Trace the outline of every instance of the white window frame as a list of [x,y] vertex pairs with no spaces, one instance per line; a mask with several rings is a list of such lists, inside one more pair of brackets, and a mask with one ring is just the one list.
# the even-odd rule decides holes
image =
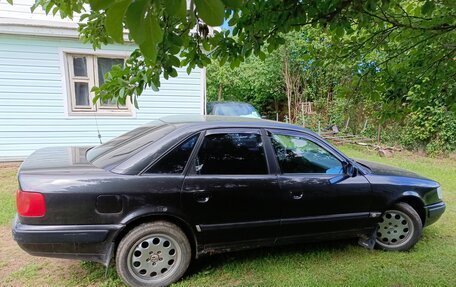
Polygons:
[[[127,99],[125,107],[109,106],[105,106],[101,105],[99,100],[96,104],[91,103],[95,94],[90,91],[93,87],[99,85],[97,59],[98,57],[107,58],[120,58],[127,59],[130,53],[127,51],[97,51],[82,49],[60,49],[61,59],[61,67],[63,76],[65,101],[65,114],[68,116],[82,117],[80,116],[127,116],[131,117],[135,116],[135,110],[129,99]],[[89,92],[90,108],[84,106],[76,107],[74,82],[85,82],[89,84]],[[87,60],[87,77],[77,77],[73,75],[74,73],[72,57],[75,56],[84,56]]]

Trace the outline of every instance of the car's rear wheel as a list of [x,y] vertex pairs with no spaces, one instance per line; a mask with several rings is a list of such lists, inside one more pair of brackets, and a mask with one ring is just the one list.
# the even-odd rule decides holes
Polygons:
[[382,216],[378,224],[376,240],[376,243],[379,248],[390,251],[403,251],[408,250],[414,246],[421,236],[422,228],[422,222],[420,217],[414,208],[405,203],[399,203],[394,205],[391,209],[385,211]]
[[121,241],[117,250],[116,259],[116,265],[118,274],[128,286],[166,286],[180,279],[188,268],[191,258],[191,248],[187,238],[180,228],[173,224],[165,221],[159,221],[151,223],[143,224],[131,230]]

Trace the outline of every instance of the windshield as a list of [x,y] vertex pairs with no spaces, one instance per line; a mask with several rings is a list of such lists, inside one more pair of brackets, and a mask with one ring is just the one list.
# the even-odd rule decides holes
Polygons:
[[222,104],[224,103],[220,104],[216,104],[213,109],[213,114],[215,115],[230,116],[240,116],[244,117],[261,118],[260,116],[253,106],[249,104],[243,103],[230,103]]
[[117,137],[101,145],[94,147],[87,151],[86,156],[88,161],[98,167],[102,167],[103,168],[114,163],[119,162],[134,154],[149,144],[155,142],[170,133],[174,128],[173,126],[160,121],[153,121]]

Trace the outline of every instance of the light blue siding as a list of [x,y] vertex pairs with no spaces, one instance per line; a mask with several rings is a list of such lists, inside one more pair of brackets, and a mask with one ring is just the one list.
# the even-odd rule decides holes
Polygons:
[[[0,35],[0,160],[19,159],[26,157],[37,149],[48,146],[85,145],[93,145],[98,144],[96,121],[104,141],[157,118],[173,114],[201,114],[203,104],[201,80],[202,74],[198,69],[188,76],[184,69],[179,69],[179,77],[166,81],[162,79],[162,86],[158,93],[147,89],[139,99],[139,108],[133,117],[127,116],[89,116],[80,117],[67,115],[66,107],[67,96],[64,92],[63,71],[60,49],[90,49],[90,45],[85,45],[76,40],[40,37]],[[135,47],[127,45],[111,45],[102,49],[108,51],[130,51]]]

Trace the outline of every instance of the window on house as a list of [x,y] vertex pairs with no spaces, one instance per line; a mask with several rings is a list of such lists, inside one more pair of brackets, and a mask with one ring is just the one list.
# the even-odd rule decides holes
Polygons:
[[71,114],[83,114],[87,112],[110,115],[115,114],[131,115],[131,104],[127,101],[127,105],[119,105],[115,100],[99,101],[95,104],[92,102],[94,95],[90,90],[95,86],[99,86],[103,84],[105,80],[105,75],[116,65],[123,65],[125,58],[118,56],[108,56],[81,54],[74,54],[66,53],[66,65],[68,85],[68,96],[69,110]]

